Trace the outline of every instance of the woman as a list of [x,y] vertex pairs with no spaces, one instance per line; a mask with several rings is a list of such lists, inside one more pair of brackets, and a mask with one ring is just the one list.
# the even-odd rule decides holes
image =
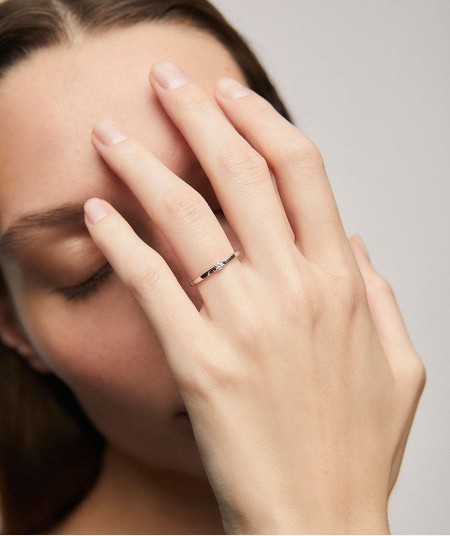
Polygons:
[[289,123],[287,113],[261,66],[236,33],[205,0],[38,0],[7,0],[0,5],[0,163],[1,264],[4,282],[0,334],[3,343],[1,401],[2,511],[5,532],[102,533],[309,533],[388,532],[387,501],[398,474],[408,434],[425,381],[424,367],[413,349],[390,288],[372,266],[359,236],[347,240],[317,147]]

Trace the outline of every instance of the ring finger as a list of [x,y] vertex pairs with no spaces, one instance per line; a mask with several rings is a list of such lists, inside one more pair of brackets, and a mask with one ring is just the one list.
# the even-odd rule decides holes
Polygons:
[[[123,179],[142,205],[149,217],[154,221],[169,243],[177,257],[193,280],[232,254],[233,250],[231,243],[208,204],[199,193],[172,172],[138,141],[124,133],[116,123],[106,120],[96,125],[93,132],[92,140],[94,145],[113,172]],[[221,277],[206,278],[198,287],[207,307],[212,305],[216,302],[223,305],[224,298],[230,296],[230,288],[238,292],[237,275],[240,263],[235,261],[228,264]]]

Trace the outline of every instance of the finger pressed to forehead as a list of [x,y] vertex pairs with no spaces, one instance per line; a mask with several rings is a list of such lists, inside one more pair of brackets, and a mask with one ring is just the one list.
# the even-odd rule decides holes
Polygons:
[[233,127],[215,103],[192,81],[185,74],[172,64],[162,62],[153,66],[150,79],[163,107],[181,132],[194,152],[211,182],[227,219],[242,245],[247,259],[268,262],[268,250],[274,259],[285,253],[287,243],[292,248],[293,242],[287,226],[287,222],[272,182],[270,172],[265,160]]
[[[139,201],[153,222],[157,225],[192,280],[232,254],[233,248],[221,225],[205,200],[199,193],[170,170],[137,140],[125,134],[116,123],[106,120],[95,126],[92,139],[95,146],[109,166],[127,185]],[[209,306],[215,301],[223,300],[228,293],[225,284],[231,285],[231,279],[240,265],[236,263],[231,263],[220,278],[213,277],[201,283],[199,290],[204,299],[208,296]]]

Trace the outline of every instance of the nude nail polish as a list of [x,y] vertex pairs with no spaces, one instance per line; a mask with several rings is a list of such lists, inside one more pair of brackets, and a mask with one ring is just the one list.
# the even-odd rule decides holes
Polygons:
[[126,140],[128,136],[122,131],[118,124],[108,119],[102,121],[98,123],[94,126],[93,133],[99,141],[105,145],[114,145]]

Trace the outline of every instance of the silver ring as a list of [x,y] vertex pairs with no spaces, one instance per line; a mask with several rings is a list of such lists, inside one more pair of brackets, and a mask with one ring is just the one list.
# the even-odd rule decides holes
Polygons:
[[192,286],[194,286],[218,271],[222,270],[225,266],[241,254],[240,250],[236,250],[234,253],[222,261],[216,264],[211,268],[207,271],[189,283]]

